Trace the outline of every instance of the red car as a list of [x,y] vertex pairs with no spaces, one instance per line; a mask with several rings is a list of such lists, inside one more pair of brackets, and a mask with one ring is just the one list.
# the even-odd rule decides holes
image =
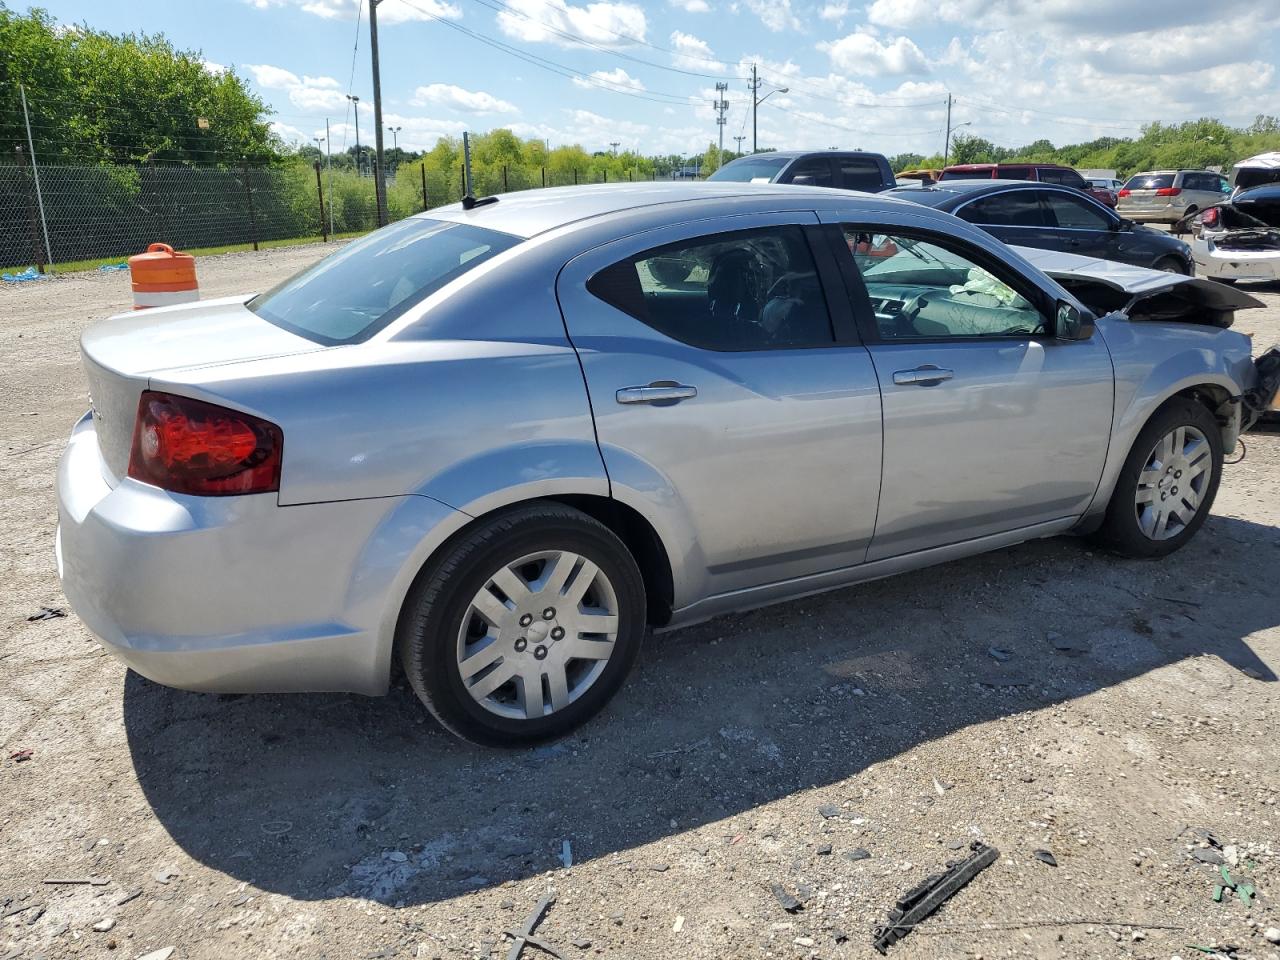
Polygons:
[[1112,191],[1094,186],[1071,167],[1050,163],[978,163],[947,166],[942,172],[940,180],[971,179],[996,179],[1023,180],[1058,184],[1078,189],[1089,194],[1104,204],[1114,208],[1117,202],[1116,195]]

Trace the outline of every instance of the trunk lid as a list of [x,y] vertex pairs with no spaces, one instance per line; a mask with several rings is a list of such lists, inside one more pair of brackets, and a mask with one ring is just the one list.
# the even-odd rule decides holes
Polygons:
[[126,474],[140,394],[148,387],[151,377],[159,373],[328,349],[261,319],[245,307],[246,297],[232,297],[179,306],[138,311],[113,317],[88,329],[81,338],[83,366],[89,386],[92,412],[108,482],[114,484]]
[[1121,312],[1131,320],[1197,323],[1226,328],[1232,324],[1235,310],[1266,306],[1262,301],[1232,287],[1205,279],[1054,251],[1023,247],[1014,247],[1020,254],[1067,289],[1096,313]]

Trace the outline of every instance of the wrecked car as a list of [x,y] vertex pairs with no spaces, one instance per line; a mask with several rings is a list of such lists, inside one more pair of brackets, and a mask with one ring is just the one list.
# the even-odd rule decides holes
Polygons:
[[1187,277],[1036,250],[1019,252],[958,217],[903,200],[789,185],[714,182],[612,185],[520,192],[418,213],[349,244],[269,291],[119,315],[87,330],[80,341],[92,408],[76,423],[58,469],[57,565],[66,595],[85,624],[127,666],[164,685],[215,692],[330,691],[386,694],[397,663],[422,702],[449,730],[482,744],[522,744],[563,735],[604,708],[635,664],[647,627],[668,629],[1045,537],[1086,533],[1126,556],[1160,558],[1187,544],[1207,518],[1228,452],[1280,387],[1280,372],[1252,361],[1250,338],[1228,328],[1235,311],[1260,304],[1241,291]]
[[1234,283],[1240,280],[1274,281],[1280,279],[1280,182],[1273,182],[1236,192],[1230,199],[1203,210],[1188,222],[1187,226],[1193,234],[1191,249],[1198,274],[1226,283]]

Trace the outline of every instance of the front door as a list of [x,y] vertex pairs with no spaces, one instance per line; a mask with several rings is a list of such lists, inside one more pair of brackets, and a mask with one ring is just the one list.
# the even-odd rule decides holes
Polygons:
[[615,497],[652,519],[674,558],[676,607],[713,595],[861,563],[873,533],[880,480],[880,394],[867,350],[858,342],[847,298],[836,300],[834,320],[825,295],[837,267],[828,245],[814,238],[817,217],[812,212],[731,217],[667,227],[605,245],[572,261],[562,272],[556,287],[571,339],[581,358],[601,451]]
[[849,286],[882,391],[884,419],[883,480],[878,522],[867,560],[880,559],[1080,516],[1094,497],[1105,458],[1112,419],[1113,385],[1110,357],[1100,337],[1080,342],[1059,341],[1052,336],[1051,304],[990,252],[923,231],[882,228],[870,245],[882,255],[865,255],[868,227],[843,225],[845,242],[837,250],[854,264]]
[[1124,259],[1119,248],[1123,237],[1119,230],[1120,218],[1087,194],[1046,189],[1042,195],[1051,223],[1055,228],[1061,244],[1058,248],[1072,253],[1104,259]]

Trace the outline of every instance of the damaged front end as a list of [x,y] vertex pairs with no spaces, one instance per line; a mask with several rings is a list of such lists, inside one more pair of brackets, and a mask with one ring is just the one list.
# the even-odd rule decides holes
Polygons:
[[1194,234],[1192,249],[1198,273],[1220,280],[1280,280],[1280,183],[1271,183],[1238,193],[1231,199],[1197,212],[1179,223],[1176,228]]

